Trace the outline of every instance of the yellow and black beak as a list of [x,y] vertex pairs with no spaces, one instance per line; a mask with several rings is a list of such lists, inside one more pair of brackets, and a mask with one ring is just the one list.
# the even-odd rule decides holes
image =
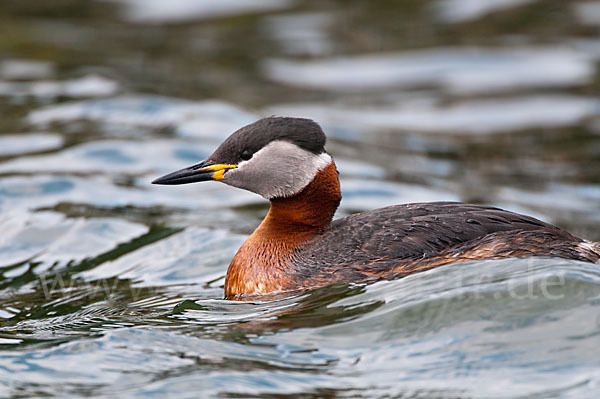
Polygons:
[[222,180],[225,172],[229,169],[237,168],[236,165],[214,163],[208,159],[195,165],[179,170],[158,178],[151,182],[152,184],[171,185],[175,185],[214,180]]

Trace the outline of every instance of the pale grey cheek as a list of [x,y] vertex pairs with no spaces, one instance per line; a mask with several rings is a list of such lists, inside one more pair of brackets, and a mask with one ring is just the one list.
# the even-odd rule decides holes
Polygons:
[[258,151],[251,160],[240,163],[238,168],[229,170],[225,173],[222,181],[227,184],[256,193],[268,199],[279,197],[287,197],[295,195],[308,185],[320,168],[332,161],[328,155],[316,155],[287,142],[281,141],[275,141]]
[[[224,175],[223,182],[229,185],[256,193],[268,199],[276,197],[285,197],[293,195],[300,191],[309,183],[312,176],[308,176],[303,169],[305,166],[305,160],[292,158],[287,160],[287,163],[279,162],[271,165],[263,163],[260,167],[253,165],[247,165],[242,169],[235,169],[228,172]],[[275,164],[280,165],[276,168]]]
[[249,169],[242,172],[237,170],[232,170],[226,173],[222,181],[227,184],[238,188],[243,189],[262,195],[260,191],[261,185],[260,183],[264,176],[261,177],[259,173],[258,173]]

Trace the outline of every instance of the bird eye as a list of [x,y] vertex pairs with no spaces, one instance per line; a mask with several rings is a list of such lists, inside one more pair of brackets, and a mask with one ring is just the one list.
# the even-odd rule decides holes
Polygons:
[[248,160],[252,158],[253,154],[252,152],[248,150],[244,150],[241,155],[241,159],[244,160]]

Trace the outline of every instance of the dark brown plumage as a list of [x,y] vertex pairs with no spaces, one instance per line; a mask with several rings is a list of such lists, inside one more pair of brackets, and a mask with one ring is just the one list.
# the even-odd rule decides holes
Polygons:
[[337,174],[333,164],[321,172],[307,188],[293,198],[272,200],[271,210],[263,222],[241,248],[229,267],[225,287],[226,299],[240,299],[249,294],[314,288],[337,282],[362,281],[400,276],[459,261],[531,256],[550,256],[593,262],[600,261],[600,245],[586,247],[579,245],[586,242],[557,227],[534,218],[492,207],[452,202],[417,203],[392,206],[364,212],[330,222],[341,198]]

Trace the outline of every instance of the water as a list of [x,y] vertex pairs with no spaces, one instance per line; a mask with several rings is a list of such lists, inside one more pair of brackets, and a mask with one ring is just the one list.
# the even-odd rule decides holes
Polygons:
[[216,183],[171,187],[150,186],[151,179],[203,159],[231,132],[263,115],[311,116],[320,122],[329,136],[328,148],[339,166],[344,197],[338,216],[391,204],[419,201],[454,200],[491,204],[534,215],[589,239],[600,240],[600,34],[599,1],[456,0],[381,2],[207,1],[131,1],[4,1],[0,15],[0,397],[315,398],[596,398],[600,389],[600,269],[595,265],[557,259],[524,259],[454,264],[401,279],[370,284],[340,284],[277,300],[243,303],[222,300],[225,270],[234,253],[265,214],[268,206],[260,197]]

